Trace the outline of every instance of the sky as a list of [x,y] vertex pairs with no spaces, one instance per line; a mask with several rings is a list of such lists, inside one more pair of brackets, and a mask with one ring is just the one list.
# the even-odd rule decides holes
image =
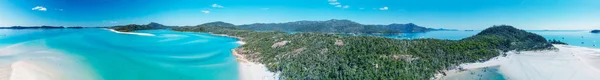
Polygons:
[[152,22],[175,26],[196,25],[209,22],[222,21],[238,25],[256,23],[278,23],[305,20],[321,21],[333,19],[346,19],[365,24],[413,23],[424,27],[454,29],[484,29],[493,25],[512,25],[520,29],[541,30],[545,29],[558,30],[579,30],[600,29],[600,0],[0,0],[0,26],[37,26],[42,25],[65,26],[80,26],[93,27],[135,24],[145,24]]

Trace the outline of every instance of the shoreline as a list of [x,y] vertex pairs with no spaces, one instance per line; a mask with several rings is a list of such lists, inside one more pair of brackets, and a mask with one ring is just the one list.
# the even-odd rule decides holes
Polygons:
[[[506,79],[514,79],[519,80],[523,79],[530,80],[540,80],[557,79],[561,80],[568,79],[583,80],[587,80],[591,79],[596,80],[600,79],[600,69],[600,59],[600,49],[591,48],[567,45],[561,45],[553,44],[558,50],[530,51],[524,51],[520,52],[512,51],[507,52],[505,57],[501,55],[484,62],[468,63],[464,63],[457,66],[456,68],[448,70],[444,70],[435,74],[432,79],[437,80],[442,80],[453,77],[465,75],[464,73],[469,71],[467,70],[472,70],[491,67],[498,66],[498,73],[502,75]],[[446,74],[444,77],[444,73]]]
[[236,61],[238,62],[238,72],[239,70],[238,80],[278,80],[279,76],[279,73],[272,72],[268,70],[268,69],[264,64],[257,62],[253,62],[245,58],[245,56],[241,54],[239,54],[238,50],[241,46],[246,44],[247,43],[243,41],[244,38],[239,37],[235,36],[231,36],[223,34],[216,34],[208,32],[210,34],[218,36],[221,36],[233,38],[235,38],[239,41],[234,42],[241,45],[231,50],[232,55],[235,57],[236,57]]
[[156,36],[156,35],[148,33],[142,33],[128,32],[123,32],[117,31],[113,29],[107,29],[105,30],[109,30],[109,31],[121,34],[130,34],[144,36]]

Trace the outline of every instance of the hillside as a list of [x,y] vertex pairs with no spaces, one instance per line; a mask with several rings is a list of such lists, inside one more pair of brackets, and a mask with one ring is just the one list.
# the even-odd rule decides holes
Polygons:
[[539,35],[533,33],[527,32],[523,30],[517,29],[511,26],[505,25],[500,25],[498,26],[494,26],[486,29],[477,34],[477,35],[463,39],[465,41],[486,41],[491,42],[495,45],[496,45],[498,49],[506,51],[509,50],[533,50],[546,49],[552,47],[552,45],[543,37]]
[[150,23],[146,25],[139,25],[133,24],[121,26],[117,26],[111,27],[109,28],[116,30],[116,31],[127,32],[138,30],[144,30],[159,29],[166,29],[171,27],[169,26],[165,26],[161,24],[153,22]]
[[238,26],[243,29],[253,30],[260,31],[275,31],[296,32],[307,32],[330,33],[408,33],[423,32],[427,32],[435,29],[426,28],[412,23],[404,24],[377,25],[365,25],[348,20],[341,20],[331,19],[333,20],[321,21],[301,21],[282,23],[260,23],[245,25]]
[[[465,63],[484,61],[502,54],[508,50],[540,50],[554,48],[544,38],[538,38],[538,35],[520,30],[513,27],[504,25],[491,27],[474,36],[461,40],[416,39],[414,40],[402,40],[370,36],[343,36],[334,34],[304,33],[289,34],[284,32],[274,31],[264,31],[258,32],[251,30],[236,28],[223,22],[214,22],[196,26],[178,27],[172,29],[178,31],[207,32],[217,34],[223,34],[237,37],[248,43],[235,49],[236,53],[240,54],[252,61],[265,64],[271,72],[280,72],[281,79],[348,79],[352,80],[371,79],[393,79],[410,80],[415,79],[419,80],[430,79],[434,74],[446,69],[450,69],[458,64]],[[299,24],[311,24],[316,22],[296,22]],[[216,24],[229,26],[208,26],[208,24],[214,25]],[[324,30],[322,28],[314,30]]]

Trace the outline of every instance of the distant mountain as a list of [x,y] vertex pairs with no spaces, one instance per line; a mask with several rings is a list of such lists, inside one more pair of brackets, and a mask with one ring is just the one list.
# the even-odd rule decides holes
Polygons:
[[437,29],[433,28],[427,28],[431,31],[460,31],[457,29],[447,29],[441,28]]
[[14,26],[10,27],[0,27],[0,29],[62,29],[66,27],[60,26],[27,26],[29,27],[23,26]]
[[179,31],[203,31],[210,30],[227,29],[237,29],[236,25],[229,23],[218,21],[216,22],[212,22],[199,25],[195,26],[188,26],[176,27],[172,28],[172,30]]
[[111,27],[110,28],[115,30],[117,31],[128,32],[138,30],[144,30],[159,29],[166,29],[172,27],[170,26],[165,26],[161,24],[153,22],[150,23],[146,25],[139,25],[133,24],[121,26],[117,26]]
[[600,30],[592,30],[591,33],[600,33]]
[[333,20],[321,21],[299,21],[283,23],[258,23],[246,25],[237,26],[243,29],[246,29],[260,31],[276,31],[297,32],[308,32],[331,33],[405,33],[426,32],[431,31],[436,29],[425,28],[412,23],[404,24],[377,25],[365,25],[348,20],[343,20],[331,19]]

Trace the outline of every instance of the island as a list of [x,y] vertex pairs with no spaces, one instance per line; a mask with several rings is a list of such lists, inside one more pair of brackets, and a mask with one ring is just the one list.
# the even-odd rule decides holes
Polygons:
[[13,26],[11,27],[0,27],[0,29],[62,29],[66,27],[61,26]]
[[70,27],[56,26],[12,26],[10,27],[0,27],[0,29],[75,29],[90,28],[109,28],[107,27],[90,27],[74,26]]
[[412,23],[402,24],[395,24],[397,23],[386,25],[366,25],[354,22],[354,21],[342,19],[333,19],[325,21],[300,21],[281,23],[259,23],[236,26],[242,29],[252,30],[257,31],[273,31],[296,32],[307,32],[330,33],[348,33],[361,34],[382,33],[413,33],[433,31],[438,31],[455,30],[453,29],[443,29],[426,28]]
[[115,26],[109,28],[111,29],[122,32],[129,32],[137,30],[143,30],[160,29],[166,29],[172,27],[170,26],[165,26],[161,24],[153,22],[150,23],[146,25],[128,24],[130,25],[116,26]]
[[172,30],[178,31],[195,32],[203,32],[232,37],[237,38],[246,43],[232,51],[240,61],[246,61],[263,64],[267,67],[269,71],[279,74],[279,79],[416,79],[421,80],[434,78],[435,74],[443,73],[444,70],[455,69],[457,65],[464,63],[482,62],[511,51],[551,50],[556,48],[542,36],[512,27],[508,25],[497,25],[486,29],[476,35],[460,40],[419,39],[409,40],[402,40],[372,36],[346,36],[335,34],[330,34],[318,33],[328,30],[318,29],[314,32],[309,30],[298,33],[291,34],[286,32],[281,32],[287,30],[272,28],[254,28],[243,25],[237,26],[229,23],[221,22],[212,22],[194,26],[173,27]]
[[600,33],[600,30],[592,30],[591,33]]

